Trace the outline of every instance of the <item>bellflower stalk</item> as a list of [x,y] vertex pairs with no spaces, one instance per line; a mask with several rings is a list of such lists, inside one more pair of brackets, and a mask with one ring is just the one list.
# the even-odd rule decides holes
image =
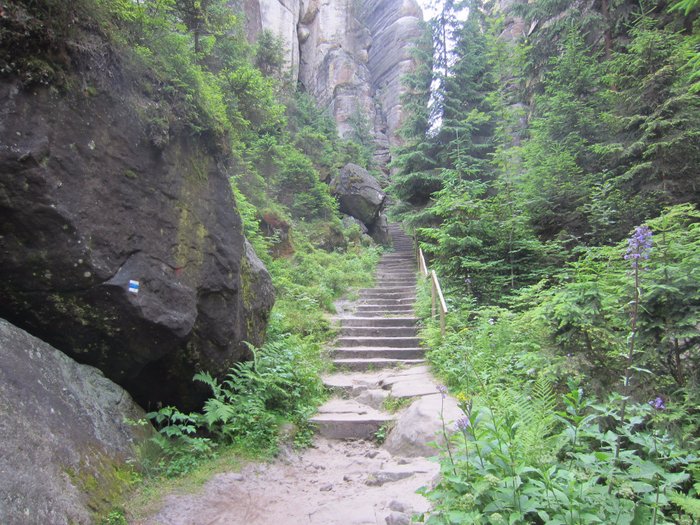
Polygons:
[[[624,377],[622,403],[620,415],[620,424],[624,425],[627,403],[631,390],[631,382],[632,366],[635,352],[635,348],[640,300],[640,260],[648,260],[652,249],[652,230],[646,225],[637,226],[628,241],[628,246],[623,259],[631,261],[631,265],[634,284],[633,300],[631,304],[632,308],[630,313],[631,327]],[[620,445],[620,440],[618,436],[615,454],[615,463],[619,461]],[[611,473],[609,492],[612,488],[612,475]]]
[[624,380],[624,396],[621,416],[621,420],[624,421],[626,402],[630,392],[630,387],[632,366],[632,362],[634,357],[640,299],[640,270],[639,261],[648,259],[652,248],[652,233],[650,229],[647,225],[641,225],[636,228],[633,234],[628,241],[628,248],[624,258],[631,261],[634,283],[634,295],[632,303],[631,320],[631,330],[629,342],[629,349],[627,357]]

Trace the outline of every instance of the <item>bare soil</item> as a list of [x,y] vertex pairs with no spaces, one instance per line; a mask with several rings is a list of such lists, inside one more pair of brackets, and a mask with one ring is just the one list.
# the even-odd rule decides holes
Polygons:
[[314,447],[298,453],[288,451],[271,463],[249,464],[238,473],[224,473],[214,476],[198,494],[183,495],[171,494],[164,499],[160,510],[152,517],[139,521],[136,525],[361,525],[409,524],[412,514],[424,512],[428,509],[428,503],[416,490],[431,483],[438,470],[437,464],[423,458],[395,458],[372,442],[360,441],[342,441],[317,438]]

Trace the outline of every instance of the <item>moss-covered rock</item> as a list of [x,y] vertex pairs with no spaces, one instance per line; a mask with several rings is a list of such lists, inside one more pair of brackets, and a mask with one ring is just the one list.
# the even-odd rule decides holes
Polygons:
[[127,421],[141,419],[144,414],[125,391],[93,367],[81,365],[47,344],[0,319],[0,523],[7,525],[35,523],[58,524],[93,524],[96,516],[109,510],[115,499],[125,491],[135,478],[129,462],[135,459],[138,445],[150,436],[149,427],[135,426]]

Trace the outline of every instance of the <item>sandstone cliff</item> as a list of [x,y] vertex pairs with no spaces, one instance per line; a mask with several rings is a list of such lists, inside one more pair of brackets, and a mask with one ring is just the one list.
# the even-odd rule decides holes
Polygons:
[[403,90],[400,79],[413,66],[410,51],[412,43],[419,34],[422,11],[415,0],[244,0],[250,39],[263,29],[268,29],[281,36],[285,46],[288,65],[294,78],[318,100],[320,106],[329,108],[335,118],[341,136],[349,136],[353,131],[353,122],[359,118],[368,122],[376,147],[376,159],[381,166],[389,161],[389,147],[400,142],[397,133],[402,121],[401,94]]
[[190,132],[177,119],[163,120],[167,98],[144,94],[143,71],[133,71],[103,37],[88,27],[80,37],[81,46],[70,46],[61,41],[43,42],[47,34],[41,26],[23,28],[19,14],[4,44],[19,63],[23,52],[38,63],[47,48],[56,56],[45,57],[46,71],[63,77],[61,81],[27,83],[21,74],[0,76],[0,315],[84,363],[97,367],[147,407],[159,402],[193,406],[202,398],[192,387],[192,376],[201,369],[220,374],[249,353],[243,341],[261,344],[273,298],[270,277],[245,240],[230,186],[227,156],[214,138]]

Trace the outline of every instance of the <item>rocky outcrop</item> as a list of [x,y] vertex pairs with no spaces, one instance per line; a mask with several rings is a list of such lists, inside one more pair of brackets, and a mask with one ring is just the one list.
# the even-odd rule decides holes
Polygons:
[[332,181],[330,187],[333,194],[338,198],[340,211],[359,220],[370,229],[377,220],[383,207],[386,196],[374,177],[361,167],[354,164],[347,164]]
[[491,8],[495,16],[504,16],[503,30],[499,36],[499,38],[507,42],[513,42],[523,38],[529,35],[533,28],[527,28],[524,19],[513,12],[513,6],[520,4],[526,4],[528,0],[500,0]]
[[422,11],[416,0],[363,0],[361,18],[372,37],[372,44],[369,50],[368,62],[374,99],[380,107],[386,121],[388,140],[393,147],[400,142],[396,133],[403,121],[401,96],[405,90],[402,84],[402,77],[412,69],[414,60],[410,52],[412,46],[421,34]]
[[143,417],[143,412],[123,389],[109,380],[97,369],[77,363],[49,345],[0,319],[0,522],[6,525],[43,524],[90,524],[95,522],[93,513],[108,511],[109,500],[120,494],[128,468],[127,462],[135,457],[136,445],[148,435],[144,429],[127,424],[124,419],[137,420]]
[[196,406],[203,394],[192,388],[192,375],[203,369],[218,375],[249,354],[244,341],[261,344],[274,296],[269,275],[245,241],[230,187],[227,158],[214,137],[198,135],[158,115],[173,115],[166,98],[150,99],[139,87],[143,80],[123,66],[115,52],[94,33],[81,36],[101,53],[72,57],[64,73],[66,86],[86,86],[84,90],[23,85],[17,78],[3,77],[0,84],[0,315],[43,339],[83,363],[95,366],[126,389],[144,406],[157,402]]
[[[357,121],[365,121],[376,145],[375,161],[383,167],[390,159],[389,148],[399,142],[397,131],[402,121],[401,95],[404,90],[400,78],[412,68],[413,60],[410,54],[411,43],[419,36],[422,11],[415,0],[303,0],[299,3],[292,0],[246,0],[245,7],[249,36],[254,40],[256,34],[266,28],[281,36],[285,45],[287,60],[294,80],[298,80],[318,101],[322,107],[327,107],[335,118],[341,136],[347,137],[358,131]],[[295,16],[296,20],[290,31],[289,20]]]

